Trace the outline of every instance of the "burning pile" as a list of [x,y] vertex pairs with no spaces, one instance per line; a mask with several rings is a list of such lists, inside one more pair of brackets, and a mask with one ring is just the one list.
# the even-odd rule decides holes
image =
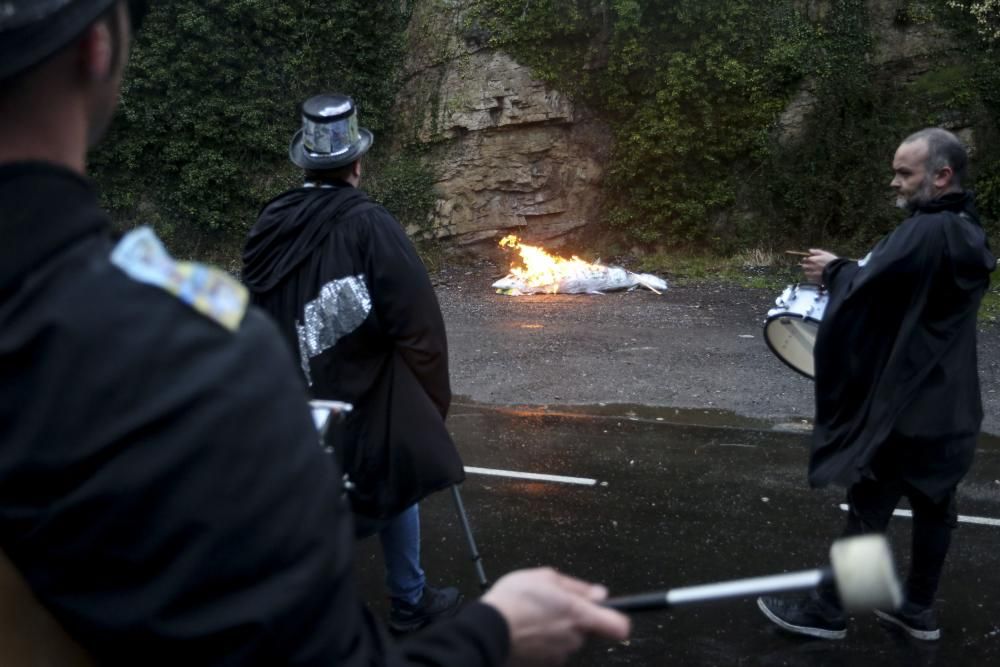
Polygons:
[[667,289],[667,281],[650,274],[637,274],[622,268],[605,266],[598,263],[588,263],[574,256],[569,260],[551,255],[542,248],[520,243],[519,238],[511,234],[500,241],[500,247],[518,250],[524,267],[512,266],[508,275],[492,285],[500,294],[517,295],[544,293],[600,293],[619,290],[630,290],[643,286],[658,294]]

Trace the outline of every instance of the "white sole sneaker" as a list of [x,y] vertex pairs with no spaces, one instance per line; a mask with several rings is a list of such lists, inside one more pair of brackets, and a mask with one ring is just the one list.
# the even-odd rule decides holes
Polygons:
[[760,610],[764,613],[767,618],[780,627],[785,630],[792,633],[830,640],[836,640],[845,639],[847,630],[829,630],[820,628],[804,626],[798,626],[787,622],[776,615],[766,606],[762,599],[758,598],[757,603]]
[[922,630],[911,627],[899,618],[881,610],[873,610],[879,620],[894,625],[914,638],[926,641],[935,641],[940,639],[941,633],[940,629],[928,630]]

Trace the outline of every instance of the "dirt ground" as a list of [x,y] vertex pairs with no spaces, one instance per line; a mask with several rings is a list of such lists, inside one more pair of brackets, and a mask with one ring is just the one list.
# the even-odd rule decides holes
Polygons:
[[[764,319],[779,293],[768,290],[719,285],[673,286],[661,296],[646,290],[602,295],[551,295],[514,297],[498,295],[489,287],[503,270],[485,262],[479,266],[444,269],[433,275],[448,330],[453,390],[458,400],[505,405],[523,404],[556,406],[595,405],[655,406],[702,411],[713,423],[744,419],[765,420],[790,429],[808,429],[813,410],[812,381],[790,370],[770,352],[762,336]],[[1000,435],[1000,326],[982,325],[979,334],[979,363],[985,414],[983,431]]]

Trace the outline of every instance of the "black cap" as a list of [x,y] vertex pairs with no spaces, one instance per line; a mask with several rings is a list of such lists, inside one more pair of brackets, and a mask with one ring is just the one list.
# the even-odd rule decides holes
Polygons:
[[76,38],[118,0],[0,0],[0,81],[40,63]]

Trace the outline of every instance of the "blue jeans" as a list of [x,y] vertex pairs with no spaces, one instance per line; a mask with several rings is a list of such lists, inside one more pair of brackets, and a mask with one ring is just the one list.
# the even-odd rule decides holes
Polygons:
[[420,526],[418,505],[414,504],[395,517],[386,521],[377,521],[356,517],[357,532],[359,536],[368,536],[378,532],[380,540],[386,569],[386,584],[390,597],[412,604],[418,604],[425,586],[425,575],[420,565]]

